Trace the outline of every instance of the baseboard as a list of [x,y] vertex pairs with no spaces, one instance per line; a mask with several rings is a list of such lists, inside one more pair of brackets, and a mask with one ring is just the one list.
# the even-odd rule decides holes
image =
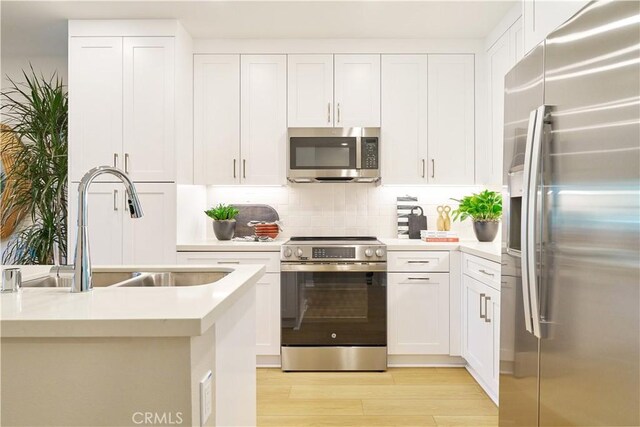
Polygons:
[[476,381],[491,400],[499,407],[499,402],[498,395],[494,392],[491,389],[481,377],[476,372],[471,366],[467,365],[466,364],[465,368]]
[[465,367],[465,360],[462,358],[457,356],[439,355],[388,355],[388,366],[391,367]]
[[256,366],[260,368],[281,368],[281,362],[280,355],[256,355]]

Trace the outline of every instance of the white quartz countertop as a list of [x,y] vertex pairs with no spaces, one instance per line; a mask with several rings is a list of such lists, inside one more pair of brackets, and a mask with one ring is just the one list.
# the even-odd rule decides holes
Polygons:
[[[0,295],[0,325],[2,338],[21,337],[55,337],[194,336],[200,335],[212,326],[215,322],[243,293],[251,288],[265,272],[264,265],[238,265],[228,268],[205,266],[136,266],[94,267],[95,271],[107,269],[111,271],[157,271],[161,270],[180,271],[225,271],[230,273],[214,283],[196,286],[160,287],[99,287],[85,293],[70,293],[69,288],[23,288],[19,293],[5,293]],[[46,276],[51,266],[21,266],[23,281]]]
[[[418,239],[379,238],[379,240],[386,245],[389,251],[436,250],[456,250],[475,255],[496,262],[500,262],[501,258],[501,246],[500,241],[488,242],[480,242],[472,240],[456,242],[428,243]],[[278,238],[271,242],[248,242],[209,240],[196,241],[186,244],[181,244],[177,245],[177,251],[182,252],[240,252],[244,251],[249,252],[279,252],[281,245],[288,241],[288,238]]]
[[196,252],[200,251],[209,252],[227,251],[232,252],[256,252],[260,251],[269,252],[279,252],[282,244],[289,240],[286,238],[277,238],[270,242],[248,242],[228,240],[229,241],[222,241],[215,239],[210,239],[181,244],[177,244],[177,251],[182,252]]

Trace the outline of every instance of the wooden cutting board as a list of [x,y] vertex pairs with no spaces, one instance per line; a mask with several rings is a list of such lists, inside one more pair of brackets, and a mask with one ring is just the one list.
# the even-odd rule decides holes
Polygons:
[[234,204],[233,206],[240,211],[236,218],[236,225],[235,236],[238,237],[250,236],[254,235],[254,229],[246,225],[251,221],[258,221],[273,222],[280,219],[276,210],[271,206],[264,204]]

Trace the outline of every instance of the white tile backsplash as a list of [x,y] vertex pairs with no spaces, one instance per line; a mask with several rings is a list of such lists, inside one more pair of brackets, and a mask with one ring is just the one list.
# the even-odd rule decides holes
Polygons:
[[[304,235],[371,235],[379,237],[396,237],[396,197],[407,194],[417,196],[419,205],[423,208],[428,221],[428,229],[435,229],[437,217],[436,207],[441,204],[447,204],[455,209],[457,203],[450,198],[460,198],[468,194],[481,190],[481,186],[378,186],[367,184],[355,184],[334,183],[330,184],[293,184],[281,187],[237,186],[208,186],[206,189],[207,207],[220,203],[262,203],[271,205],[277,210],[283,223],[283,236]],[[452,222],[452,230],[458,232],[461,239],[474,239],[471,221],[461,222]],[[208,221],[203,237],[214,238],[211,226]]]

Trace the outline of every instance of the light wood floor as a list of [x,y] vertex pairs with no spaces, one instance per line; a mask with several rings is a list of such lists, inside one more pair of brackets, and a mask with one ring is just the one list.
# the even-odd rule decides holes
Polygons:
[[392,426],[471,426],[475,427],[494,426],[498,425],[497,408],[464,368],[393,368],[383,373],[328,372],[316,373],[284,373],[277,369],[258,369],[257,376],[258,404],[258,426],[282,427],[327,426],[365,426],[369,427]]

